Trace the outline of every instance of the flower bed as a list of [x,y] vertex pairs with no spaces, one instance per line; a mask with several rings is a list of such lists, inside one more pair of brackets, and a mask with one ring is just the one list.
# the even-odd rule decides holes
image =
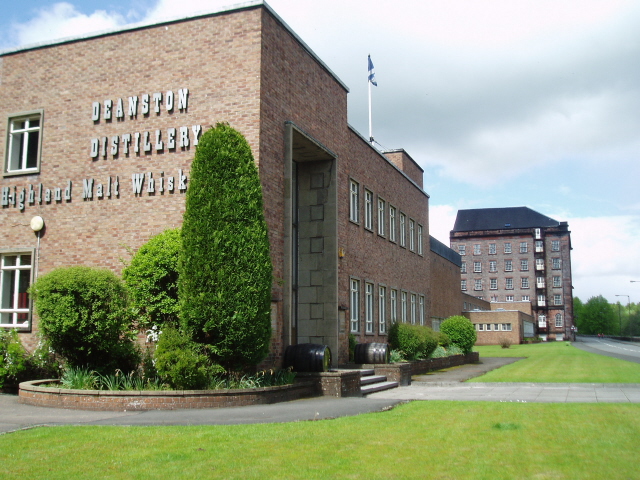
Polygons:
[[46,407],[104,411],[149,410],[164,410],[198,408],[216,408],[266,404],[288,401],[319,395],[316,382],[301,382],[290,385],[249,389],[177,391],[113,391],[91,390],[73,390],[47,386],[41,386],[58,382],[58,380],[39,380],[20,383],[19,403]]

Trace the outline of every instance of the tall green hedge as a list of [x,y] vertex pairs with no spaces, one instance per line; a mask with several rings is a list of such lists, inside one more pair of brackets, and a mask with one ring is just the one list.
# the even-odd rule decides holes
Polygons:
[[436,334],[429,327],[398,322],[393,324],[389,329],[388,338],[392,349],[402,351],[406,359],[413,360],[426,358],[438,347],[438,342]]
[[443,321],[439,330],[449,337],[451,343],[461,348],[465,354],[471,352],[474,345],[477,339],[477,335],[473,323],[464,316],[459,315],[450,317]]
[[176,324],[179,313],[178,292],[178,260],[181,247],[181,235],[179,229],[169,229],[153,237],[145,244],[141,246],[133,256],[130,263],[123,269],[123,277],[129,293],[131,307],[141,327],[147,328],[153,325]]
[[228,370],[240,369],[259,363],[268,353],[271,333],[270,316],[270,298],[272,279],[272,269],[267,228],[264,217],[261,185],[258,172],[248,143],[241,134],[226,124],[219,124],[203,134],[197,147],[186,197],[186,207],[182,229],[182,249],[179,264],[179,292],[182,326],[196,341],[209,344],[214,360]]
[[125,335],[130,324],[127,309],[126,289],[122,281],[112,271],[95,269],[83,265],[54,270],[41,277],[31,286],[30,291],[34,298],[36,312],[40,319],[39,324],[41,330],[52,348],[65,359],[70,366],[85,367],[103,372],[118,368],[124,371],[135,367],[137,360],[133,344]]

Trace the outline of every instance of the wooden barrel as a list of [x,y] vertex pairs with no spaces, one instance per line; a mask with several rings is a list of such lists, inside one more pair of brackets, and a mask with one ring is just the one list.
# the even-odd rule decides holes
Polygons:
[[295,372],[325,372],[329,370],[331,365],[331,352],[328,346],[324,345],[307,343],[303,344],[292,345],[286,348],[284,358],[284,368],[292,367]]
[[355,345],[354,356],[354,363],[359,364],[385,364],[389,362],[389,358],[390,350],[388,344],[384,343],[360,343]]

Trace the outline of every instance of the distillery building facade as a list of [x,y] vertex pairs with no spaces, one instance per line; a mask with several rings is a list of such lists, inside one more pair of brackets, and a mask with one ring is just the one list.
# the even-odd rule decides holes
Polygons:
[[[532,315],[538,336],[551,340],[570,338],[573,324],[573,307],[571,261],[571,239],[567,222],[559,222],[526,207],[459,210],[454,227],[450,234],[451,247],[461,255],[461,291],[494,304],[514,305],[514,310],[518,303],[531,303],[531,311],[521,308],[516,309]],[[488,327],[493,329],[492,322],[487,322]]]
[[[327,344],[332,349],[334,365],[348,361],[348,334],[354,334],[360,342],[384,341],[391,322],[400,321],[429,325],[432,317],[431,271],[434,258],[429,239],[428,196],[422,185],[423,170],[403,149],[380,153],[347,123],[347,88],[266,3],[258,2],[215,13],[16,49],[0,53],[0,155],[2,159],[0,256],[1,276],[0,327],[17,329],[28,349],[34,347],[39,326],[27,290],[36,277],[61,266],[88,265],[120,272],[127,257],[155,234],[181,225],[191,161],[202,132],[218,122],[227,122],[248,138],[261,178],[274,272],[272,292],[272,346],[268,362],[278,366],[287,345],[309,342]],[[454,284],[437,287],[460,292]],[[438,306],[439,311],[454,311],[452,306]],[[449,300],[459,309],[458,295]]]

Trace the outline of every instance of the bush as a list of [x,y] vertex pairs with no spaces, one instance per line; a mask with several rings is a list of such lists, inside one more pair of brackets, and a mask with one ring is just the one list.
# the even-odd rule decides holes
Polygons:
[[113,272],[81,266],[53,270],[38,279],[31,287],[30,292],[34,298],[36,311],[40,319],[40,329],[52,348],[65,359],[69,366],[84,367],[99,371],[115,370],[117,368],[128,371],[137,365],[136,351],[130,339],[123,337],[128,327],[127,304],[126,291],[123,283]]
[[449,338],[445,333],[441,332],[436,332],[434,331],[435,336],[439,346],[446,348],[450,346],[451,342]]
[[511,340],[507,337],[502,337],[499,339],[499,343],[503,349],[511,348],[510,347],[512,343]]
[[143,329],[153,325],[163,325],[168,322],[176,323],[179,314],[178,291],[178,260],[181,247],[180,229],[171,229],[163,232],[153,237],[134,254],[129,265],[123,269],[123,278],[128,290],[132,309]]
[[456,345],[461,348],[464,354],[471,352],[477,338],[477,336],[474,325],[470,320],[463,316],[452,316],[445,320],[441,325],[440,330],[450,338],[451,343]]
[[0,389],[7,385],[17,385],[21,380],[22,375],[27,367],[27,354],[21,343],[15,330],[8,332],[4,330],[0,329]]
[[199,141],[191,168],[191,177],[187,191],[182,236],[182,249],[179,262],[179,276],[180,320],[184,330],[193,336],[196,341],[210,345],[210,351],[215,361],[230,370],[240,370],[259,363],[269,351],[271,332],[270,309],[272,277],[272,269],[267,228],[264,217],[261,184],[249,145],[241,134],[225,124],[219,124],[203,134]]
[[159,376],[173,388],[180,390],[195,390],[207,388],[214,375],[224,373],[224,369],[218,365],[213,364],[208,356],[203,351],[205,347],[194,342],[190,336],[172,328],[167,328],[162,333],[155,352],[155,366]]
[[403,323],[394,323],[389,330],[389,342],[393,350],[401,350],[407,360],[415,360],[421,358],[426,358],[436,349],[437,345],[436,335],[430,328],[422,326]]

